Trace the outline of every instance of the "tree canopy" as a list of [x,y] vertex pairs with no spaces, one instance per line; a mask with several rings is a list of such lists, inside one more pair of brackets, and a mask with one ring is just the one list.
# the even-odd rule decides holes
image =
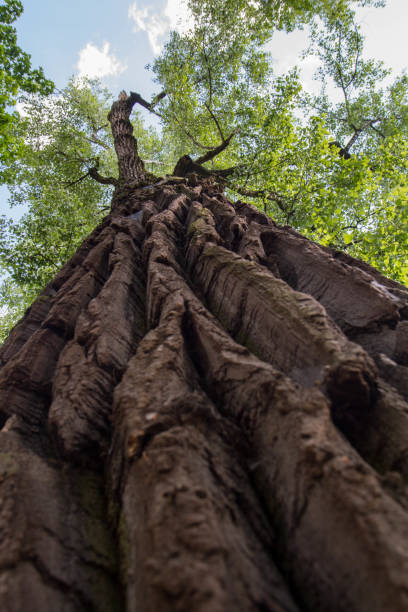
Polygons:
[[[210,174],[223,183],[232,199],[246,198],[273,217],[279,223],[288,224],[320,243],[364,259],[395,279],[407,281],[408,214],[407,210],[408,80],[404,73],[391,82],[389,69],[364,56],[364,40],[353,13],[355,5],[379,5],[383,2],[339,2],[295,0],[285,2],[190,0],[189,5],[195,17],[195,27],[183,35],[173,32],[162,53],[151,66],[159,91],[149,103],[138,93],[134,99],[160,121],[160,129],[145,126],[139,113],[132,115],[140,153],[152,183],[167,173],[177,173],[178,159],[199,173]],[[12,204],[25,203],[29,210],[17,224],[3,218],[0,257],[9,277],[2,287],[1,303],[7,307],[7,323],[21,311],[72,252],[104,212],[118,178],[106,116],[112,99],[96,82],[70,81],[66,88],[50,97],[36,93],[23,96],[25,115],[13,120],[12,139],[24,143],[14,161],[8,165],[8,182]],[[310,47],[304,52],[318,57],[319,67],[316,77],[322,88],[317,96],[302,90],[301,76],[296,67],[283,76],[276,75],[265,44],[277,29],[291,30],[307,23],[310,31]]]
[[[403,74],[390,83],[384,80],[391,74],[381,63],[365,58],[361,31],[356,23],[350,2],[323,3],[319,19],[309,11],[310,3],[281,3],[282,20],[260,19],[260,12],[278,7],[276,3],[191,3],[198,16],[197,28],[184,38],[175,33],[153,68],[158,81],[167,93],[156,110],[161,115],[170,137],[188,147],[192,155],[202,155],[202,150],[233,135],[228,147],[210,163],[216,169],[233,168],[226,182],[233,194],[249,197],[277,220],[291,225],[313,239],[365,259],[392,277],[406,281],[408,272],[406,261],[407,247],[406,167],[407,125],[407,77]],[[301,14],[310,24],[310,46],[305,53],[315,55],[321,63],[316,76],[321,85],[320,95],[312,96],[302,91],[300,78],[296,69],[282,77],[274,75],[270,59],[263,43],[272,33],[273,25],[290,29]],[[219,27],[208,28],[210,17]]]

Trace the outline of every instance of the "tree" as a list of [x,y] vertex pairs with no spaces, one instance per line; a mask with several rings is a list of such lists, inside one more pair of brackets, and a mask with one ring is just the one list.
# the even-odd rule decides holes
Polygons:
[[[275,204],[284,221],[301,220],[302,210],[287,208],[310,182],[329,192],[330,181],[313,170],[313,149],[332,164],[334,186],[364,166],[353,148],[347,161],[330,142],[348,134],[329,132],[321,116],[299,127],[291,117],[298,88],[296,74],[272,82],[263,50],[255,45],[268,34],[254,30],[255,46],[235,44],[241,25],[228,31],[215,23],[214,32],[198,29],[184,40],[174,36],[154,68],[163,90],[149,102],[136,93],[121,93],[108,112],[119,171],[111,169],[104,114],[91,91],[70,85],[63,100],[54,100],[50,116],[33,107],[19,125],[24,130],[55,118],[51,139],[26,139],[22,165],[13,166],[17,192],[33,203],[33,217],[50,213],[43,250],[30,260],[9,256],[10,269],[32,278],[39,255],[46,260],[56,224],[51,202],[90,204],[90,214],[102,214],[97,205],[99,184],[113,190],[111,209],[36,299],[0,349],[1,430],[0,435],[0,601],[4,610],[147,610],[226,610],[401,611],[407,609],[407,439],[408,289],[363,262],[326,245],[318,245],[289,227],[280,225],[238,196]],[[143,159],[163,160],[158,153],[155,159],[132,134],[131,113],[136,103],[161,117],[170,154],[179,157],[172,174],[162,176]],[[287,8],[310,9],[311,2],[289,2]],[[281,165],[286,147],[289,165],[271,175],[271,168]],[[61,231],[63,245],[70,243],[68,224]],[[286,4],[254,2],[257,8]],[[300,181],[296,169],[305,168]]]
[[18,0],[2,0],[0,7],[0,141],[0,168],[2,172],[10,161],[16,155],[19,143],[13,137],[13,125],[17,116],[9,109],[15,104],[18,92],[40,92],[48,95],[53,89],[53,83],[45,78],[42,68],[32,70],[30,56],[17,45],[17,38],[16,31],[12,24],[20,16],[23,11],[22,3]]
[[28,609],[51,610],[316,610],[401,611],[406,609],[408,551],[405,479],[407,475],[407,289],[360,261],[314,243],[287,227],[281,227],[253,206],[227,200],[219,174],[203,169],[205,161],[179,160],[179,175],[154,180],[142,161],[128,116],[141,96],[122,92],[109,114],[119,166],[110,212],[32,305],[1,348],[0,390],[5,423],[0,435],[1,605],[12,612]]
[[[307,96],[305,104],[325,118],[324,122],[334,139],[329,144],[341,159],[333,168],[328,186],[324,191],[324,206],[315,199],[317,238],[333,244],[367,260],[397,278],[406,282],[408,272],[405,257],[408,220],[406,213],[406,190],[407,173],[406,166],[408,90],[407,75],[403,74],[387,87],[380,86],[391,71],[385,69],[383,63],[365,59],[363,52],[363,38],[359,29],[349,17],[330,24],[326,18],[312,28],[312,50],[321,61],[317,76],[323,87],[319,96]],[[341,101],[333,104],[327,93],[327,84],[331,81],[341,94]]]

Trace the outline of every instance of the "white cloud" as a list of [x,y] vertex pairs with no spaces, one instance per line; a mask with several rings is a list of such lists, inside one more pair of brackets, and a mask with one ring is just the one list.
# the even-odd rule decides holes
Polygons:
[[121,63],[113,53],[109,54],[110,43],[106,42],[103,44],[101,49],[89,42],[79,53],[79,59],[77,64],[78,76],[80,78],[88,76],[90,78],[100,78],[111,75],[117,75],[124,71],[127,67],[126,65]]
[[28,116],[27,107],[25,103],[21,101],[17,101],[15,105],[15,109],[19,114],[22,117],[26,117]]
[[159,54],[162,48],[165,38],[171,30],[175,30],[184,35],[193,25],[193,18],[186,4],[186,0],[167,0],[162,14],[156,13],[150,13],[149,9],[145,7],[141,9],[138,8],[137,1],[129,6],[128,17],[134,21],[134,31],[146,31],[152,51],[155,55]]
[[194,22],[193,17],[186,3],[186,0],[167,0],[164,12],[170,23],[170,29],[175,30],[181,34],[187,33],[193,26]]
[[169,23],[167,19],[159,16],[158,14],[149,15],[149,10],[146,8],[139,10],[135,1],[135,3],[129,6],[128,15],[130,19],[133,19],[134,23],[134,32],[143,31],[147,33],[149,42],[153,52],[156,56],[160,51],[162,46],[160,42],[159,42],[169,30]]

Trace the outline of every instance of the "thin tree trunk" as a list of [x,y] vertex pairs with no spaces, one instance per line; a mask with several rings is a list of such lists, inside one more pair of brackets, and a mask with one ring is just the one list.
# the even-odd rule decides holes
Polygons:
[[408,290],[361,262],[316,245],[289,228],[281,228],[249,204],[229,202],[215,181],[195,175],[144,185],[133,176],[116,189],[111,212],[34,303],[0,350],[0,409],[8,416],[0,435],[0,599],[1,610],[171,612],[265,611],[401,612],[408,608],[408,415],[406,374],[408,361]]

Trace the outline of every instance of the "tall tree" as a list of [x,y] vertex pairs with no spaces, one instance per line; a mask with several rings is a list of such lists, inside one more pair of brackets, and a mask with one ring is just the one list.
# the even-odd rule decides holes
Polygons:
[[203,169],[204,160],[179,159],[177,175],[153,180],[141,158],[128,115],[141,96],[122,92],[109,114],[119,166],[111,211],[33,304],[1,348],[0,390],[5,423],[0,434],[1,606],[11,612],[27,609],[53,610],[204,611],[224,610],[403,611],[407,608],[408,528],[406,487],[408,418],[406,375],[408,356],[408,290],[362,262],[311,242],[290,228],[279,226],[253,206],[226,199],[220,175]]
[[[126,611],[310,611],[401,612],[407,609],[408,576],[407,459],[408,419],[408,289],[366,264],[327,246],[318,245],[288,226],[282,226],[237,196],[260,188],[250,168],[262,161],[274,167],[265,149],[282,134],[289,144],[308,131],[345,173],[348,162],[330,142],[322,121],[313,118],[310,128],[293,127],[288,117],[297,86],[295,74],[272,85],[262,49],[230,45],[233,36],[214,24],[214,35],[225,39],[214,54],[208,33],[197,28],[194,40],[173,38],[155,68],[164,88],[152,101],[122,91],[108,115],[118,162],[117,173],[95,163],[88,120],[83,141],[64,124],[74,144],[71,154],[86,152],[77,171],[81,190],[91,176],[114,189],[110,211],[41,293],[0,349],[0,385],[2,429],[0,433],[0,603],[5,610]],[[161,177],[144,162],[141,144],[134,136],[130,115],[136,103],[161,116],[166,134],[175,133],[173,152],[180,155],[172,174]],[[268,185],[268,195],[283,215],[288,199]],[[49,142],[41,141],[38,156],[55,164],[55,151],[47,158]],[[238,118],[231,107],[237,95],[244,110]],[[287,7],[310,7],[312,3],[289,1]],[[251,6],[282,7],[286,4],[253,2]],[[281,99],[285,115],[272,114]],[[172,71],[182,84],[173,87]],[[24,190],[36,187],[29,179]],[[234,202],[224,194],[235,192]]]

